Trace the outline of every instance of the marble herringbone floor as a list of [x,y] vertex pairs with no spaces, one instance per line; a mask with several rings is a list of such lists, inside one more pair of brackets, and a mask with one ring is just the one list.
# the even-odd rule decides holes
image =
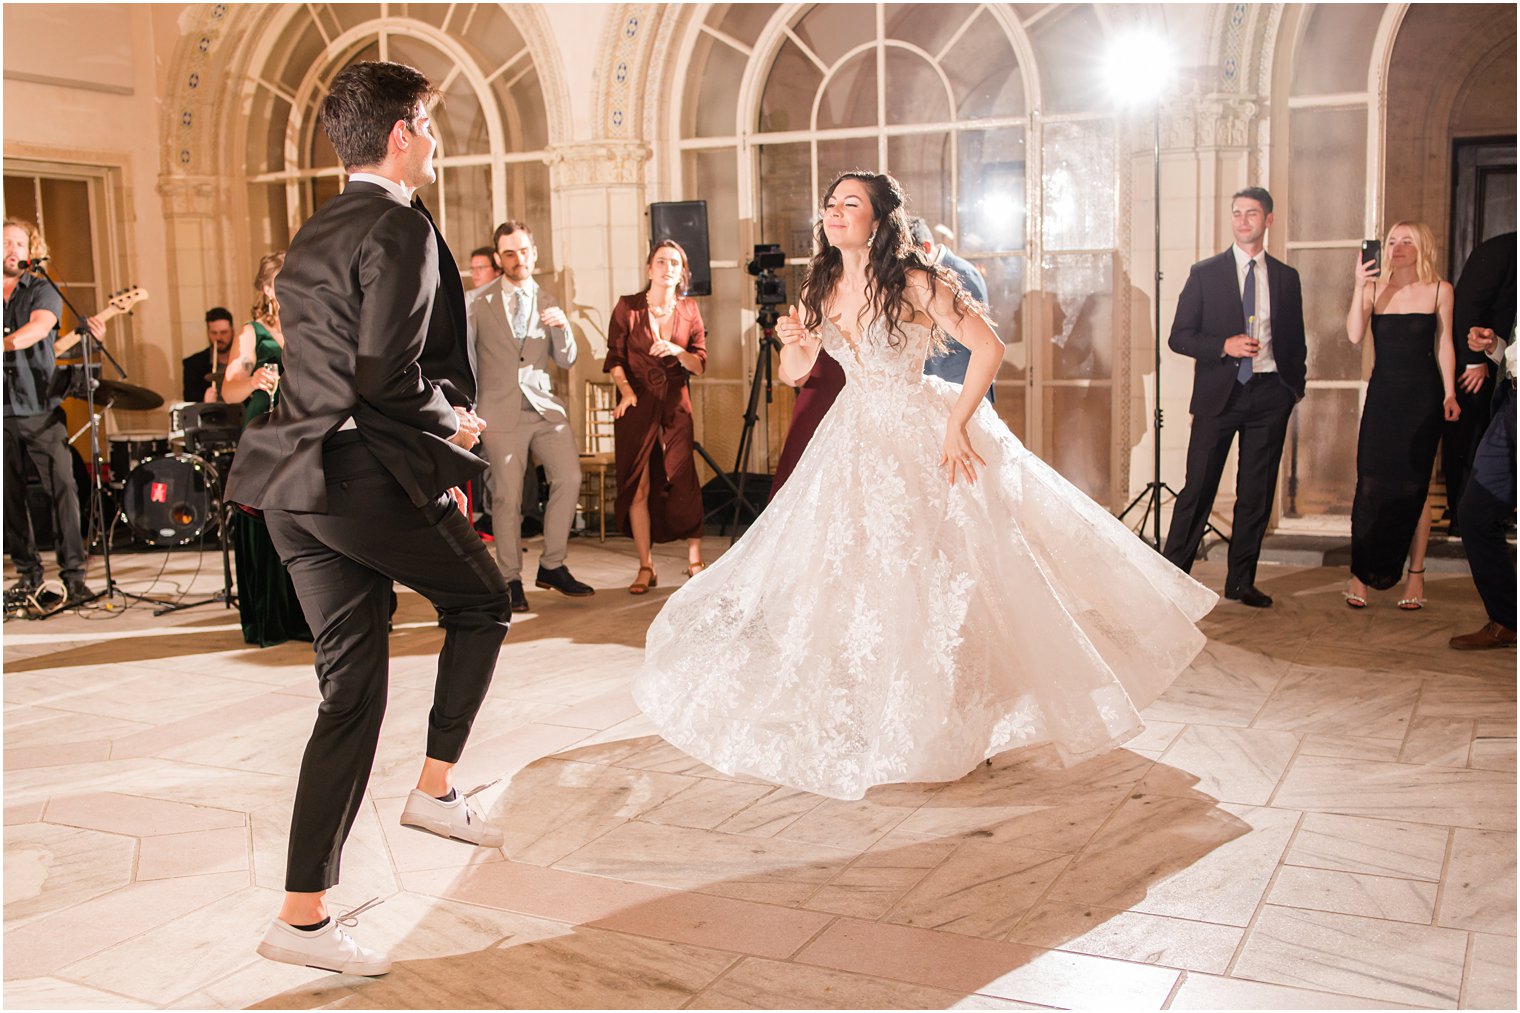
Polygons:
[[[249,650],[219,605],[154,619],[146,608],[72,614],[4,629],[5,1004],[12,1007],[720,1007],[1515,1008],[1515,653],[1451,653],[1445,638],[1481,624],[1481,609],[1465,577],[1432,579],[1425,612],[1398,613],[1387,595],[1359,614],[1341,604],[1338,570],[1264,566],[1260,583],[1279,603],[1263,613],[1224,603],[1206,621],[1208,650],[1147,713],[1148,731],[1128,747],[1068,770],[1039,750],[1004,755],[955,784],[883,787],[850,804],[720,775],[664,745],[638,715],[625,689],[666,586],[639,600],[619,590],[634,571],[628,542],[573,544],[572,567],[601,590],[590,602],[531,595],[536,611],[516,621],[459,777],[464,786],[503,778],[477,797],[508,830],[505,849],[485,852],[400,829],[396,819],[418,764],[439,634],[424,601],[404,592],[393,647],[392,702],[369,795],[347,850],[339,908],[384,898],[360,918],[359,935],[391,950],[397,967],[381,980],[345,977],[261,961],[252,947],[278,902],[292,782],[316,697],[307,645]],[[119,575],[130,590],[206,590],[216,585],[213,559],[118,556]],[[679,562],[666,556],[661,576],[678,584]],[[1202,563],[1199,576],[1218,585],[1218,566]]]

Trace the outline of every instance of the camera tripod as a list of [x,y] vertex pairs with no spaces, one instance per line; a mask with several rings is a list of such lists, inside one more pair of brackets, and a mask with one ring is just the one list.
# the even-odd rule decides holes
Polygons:
[[[761,305],[757,319],[761,331],[734,468],[731,474],[722,472],[699,443],[697,449],[709,466],[723,478],[732,493],[729,499],[706,513],[704,519],[721,514],[732,508],[732,525],[731,542],[737,539],[744,511],[748,510],[751,516],[758,516],[759,510],[747,497],[744,485],[754,444],[754,429],[759,417],[760,394],[763,386],[767,406],[773,402],[773,374],[771,352],[780,350],[782,345],[775,335],[775,325],[779,317],[775,305]],[[723,527],[728,529],[729,523],[725,521]]]

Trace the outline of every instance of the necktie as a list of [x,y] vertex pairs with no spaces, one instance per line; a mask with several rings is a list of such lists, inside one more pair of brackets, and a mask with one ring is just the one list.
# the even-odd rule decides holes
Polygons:
[[527,315],[527,299],[525,293],[520,289],[514,289],[511,298],[511,321],[514,334],[519,340],[525,338],[528,324]]
[[[1246,321],[1247,333],[1255,338],[1256,282],[1254,271],[1255,263],[1253,258],[1247,264],[1242,298],[1243,314]],[[1251,379],[1253,371],[1253,360],[1249,355],[1240,360],[1237,375],[1237,382],[1244,385]]]

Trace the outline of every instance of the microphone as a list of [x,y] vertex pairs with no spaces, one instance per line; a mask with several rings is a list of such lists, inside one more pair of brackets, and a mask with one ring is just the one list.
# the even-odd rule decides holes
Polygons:
[[31,258],[33,259],[19,261],[18,266],[21,270],[30,270],[39,267],[51,258],[46,257]]

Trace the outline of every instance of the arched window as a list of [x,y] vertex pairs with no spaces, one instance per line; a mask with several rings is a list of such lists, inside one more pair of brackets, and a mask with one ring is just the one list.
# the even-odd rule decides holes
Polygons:
[[[998,411],[1019,436],[1102,503],[1116,497],[1114,326],[1128,327],[1128,313],[1112,313],[1117,271],[1119,176],[1113,116],[1098,86],[1106,25],[1093,5],[906,4],[710,5],[696,27],[684,70],[690,88],[679,112],[680,194],[708,199],[714,263],[714,314],[743,314],[755,305],[745,267],[753,244],[778,243],[791,259],[787,296],[795,299],[821,190],[839,170],[881,168],[897,177],[909,195],[911,211],[950,232],[953,249],[974,263],[987,280],[992,314],[1008,349],[997,383]],[[735,347],[710,356],[709,376],[739,380],[750,359]]]
[[285,21],[269,30],[244,102],[249,114],[243,163],[248,176],[253,254],[287,246],[296,229],[324,200],[340,191],[343,174],[334,151],[319,126],[317,113],[331,80],[346,66],[363,60],[388,60],[412,65],[426,75],[444,95],[433,114],[439,180],[422,193],[457,258],[465,262],[471,249],[489,243],[494,225],[509,217],[527,220],[542,238],[540,270],[553,270],[547,148],[547,118],[537,71],[527,45],[504,4],[432,5],[310,4],[289,6]]
[[1286,237],[1286,259],[1304,278],[1304,311],[1307,345],[1307,392],[1291,419],[1283,481],[1282,514],[1285,520],[1342,530],[1350,513],[1355,471],[1356,433],[1366,387],[1364,361],[1369,347],[1350,344],[1343,334],[1349,290],[1349,269],[1362,238],[1378,235],[1378,179],[1368,174],[1369,144],[1375,150],[1378,125],[1377,95],[1369,84],[1374,52],[1390,10],[1385,4],[1315,5],[1304,6],[1285,26],[1286,45],[1273,91],[1287,109],[1286,144],[1281,144],[1273,174],[1287,184],[1273,196],[1283,204],[1275,216]]

